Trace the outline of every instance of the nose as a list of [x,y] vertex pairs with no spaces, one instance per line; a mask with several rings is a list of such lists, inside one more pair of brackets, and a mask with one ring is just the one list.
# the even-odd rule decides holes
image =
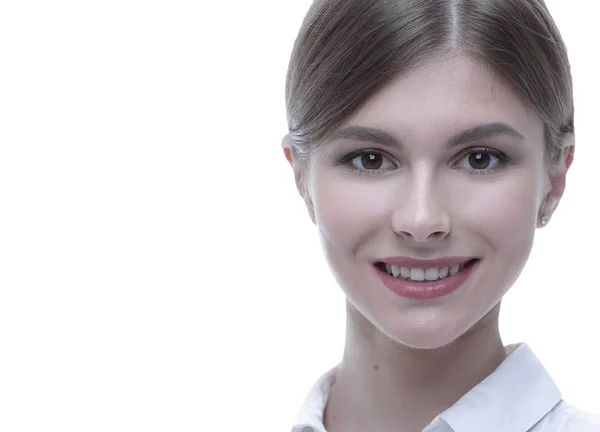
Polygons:
[[396,234],[405,239],[420,243],[429,243],[446,238],[450,232],[450,217],[447,210],[444,192],[431,180],[423,179],[419,181],[413,181],[409,187],[404,189],[407,193],[400,193],[392,215],[392,228]]

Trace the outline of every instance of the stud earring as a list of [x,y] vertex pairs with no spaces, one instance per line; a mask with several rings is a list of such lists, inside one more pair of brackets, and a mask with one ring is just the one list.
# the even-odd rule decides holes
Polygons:
[[542,216],[541,220],[541,224],[544,226],[546,226],[549,222],[550,218],[547,216]]

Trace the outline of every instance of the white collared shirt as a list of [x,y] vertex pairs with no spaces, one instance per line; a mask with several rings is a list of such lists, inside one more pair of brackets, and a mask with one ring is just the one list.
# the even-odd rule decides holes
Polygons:
[[[496,370],[461,398],[454,405],[437,416],[422,432],[571,432],[600,432],[600,416],[582,411],[565,402],[558,388],[544,367],[526,343],[514,344],[515,348]],[[335,367],[320,378],[310,391],[292,429],[292,432],[327,432],[323,424],[323,416],[330,389],[335,379]]]

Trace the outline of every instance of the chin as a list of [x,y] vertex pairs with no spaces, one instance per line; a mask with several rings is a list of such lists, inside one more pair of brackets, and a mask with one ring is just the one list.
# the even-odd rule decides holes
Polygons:
[[442,303],[433,306],[413,306],[400,310],[388,303],[383,307],[365,308],[354,306],[354,313],[360,326],[369,328],[373,331],[400,345],[417,350],[433,350],[445,347],[475,329],[479,323],[485,324],[484,320],[477,314],[473,315],[474,310],[469,311],[468,305],[462,305],[458,310]]
[[396,343],[416,350],[433,350],[441,348],[450,344],[463,334],[468,330],[454,326],[450,326],[446,324],[438,325],[431,323],[423,323],[420,327],[409,328],[405,327],[401,329],[387,328],[379,328],[386,336]]
[[459,340],[469,338],[475,334],[483,332],[489,337],[497,333],[497,324],[501,301],[501,296],[498,301],[493,303],[488,312],[470,310],[468,307],[461,309],[458,315],[442,308],[425,310],[416,308],[408,311],[404,311],[400,316],[397,311],[389,311],[387,316],[379,316],[378,319],[369,320],[376,329],[397,344],[417,350],[434,350],[443,348]]

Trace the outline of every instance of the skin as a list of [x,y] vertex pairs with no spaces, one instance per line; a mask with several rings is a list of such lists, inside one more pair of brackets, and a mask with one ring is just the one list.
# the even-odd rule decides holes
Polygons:
[[[379,431],[419,431],[492,372],[508,356],[497,326],[502,298],[518,278],[530,254],[536,230],[543,215],[551,216],[564,192],[566,174],[574,156],[572,140],[557,164],[549,167],[544,156],[544,124],[502,79],[471,57],[460,56],[449,60],[430,62],[394,80],[343,125],[372,127],[386,132],[403,144],[401,148],[343,138],[324,143],[307,161],[294,158],[288,139],[283,140],[284,154],[294,170],[297,188],[319,233],[328,263],[347,300],[347,324],[345,349],[323,418],[328,432]],[[431,300],[412,300],[398,296],[385,287],[374,270],[373,261],[391,256],[431,259],[452,256],[474,257],[480,260],[465,284],[448,296]],[[523,136],[498,135],[449,149],[445,142],[458,133],[482,124],[504,122]],[[475,170],[470,161],[476,154],[488,156],[482,147],[501,153],[510,161],[503,165],[493,156],[488,159],[491,170]],[[339,162],[347,155],[366,148],[380,164],[365,166],[360,156],[345,164]],[[366,173],[349,168],[364,169],[381,166]]]

